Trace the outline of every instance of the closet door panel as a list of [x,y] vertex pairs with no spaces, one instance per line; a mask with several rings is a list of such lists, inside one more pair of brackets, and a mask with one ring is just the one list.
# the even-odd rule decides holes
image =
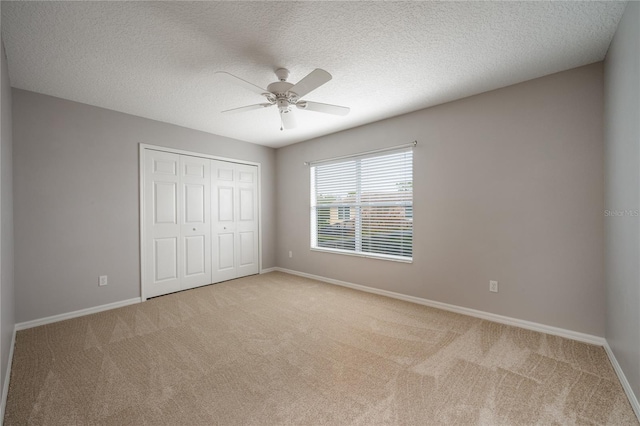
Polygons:
[[185,258],[186,262],[185,269],[185,276],[189,277],[206,274],[207,270],[207,253],[205,239],[203,236],[191,236],[185,238],[185,245],[186,251]]
[[206,200],[205,193],[205,185],[199,185],[189,184],[184,186],[186,192],[185,197],[185,220],[186,224],[195,224],[199,225],[205,223],[205,205]]
[[211,160],[212,182],[212,203],[213,263],[212,282],[219,282],[229,280],[237,277],[237,259],[235,254],[237,250],[236,237],[236,223],[235,219],[237,207],[237,190],[235,182],[236,175],[234,163],[215,160]]
[[259,273],[259,269],[258,206],[258,183],[257,167],[248,165],[236,164],[236,173],[237,177],[236,184],[238,195],[236,222],[236,232],[237,249],[236,253],[237,265],[237,276],[240,277]]
[[159,283],[165,281],[178,279],[178,242],[176,237],[169,237],[167,238],[155,238],[154,243],[153,260],[154,266],[153,283]]
[[145,239],[143,243],[147,254],[144,267],[144,275],[145,297],[152,297],[180,290],[181,258],[179,239],[180,235],[179,183],[179,167],[180,159],[178,155],[162,152],[148,150],[145,157],[143,197],[144,201],[143,221]]
[[217,207],[217,221],[221,223],[226,222],[224,223],[233,224],[234,220],[234,199],[235,187],[226,185],[224,186],[218,186],[216,190],[218,198]]
[[254,215],[255,213],[254,199],[256,198],[254,195],[254,188],[240,187],[238,191],[240,200],[239,201],[239,214],[238,220],[246,222],[247,221],[254,221],[255,219]]
[[183,262],[181,281],[181,289],[188,289],[212,283],[211,272],[211,248],[210,187],[211,183],[210,172],[210,160],[203,158],[180,155],[181,189],[179,195],[181,210],[181,239]]
[[239,266],[244,267],[255,264],[256,260],[255,256],[254,249],[255,236],[253,232],[249,231],[250,232],[239,232],[239,239],[240,243],[239,248],[240,248],[239,261]]
[[171,182],[155,181],[153,184],[153,209],[154,223],[155,225],[166,224],[172,225],[177,224],[177,198],[178,186],[176,182]]
[[218,260],[218,267],[219,271],[229,271],[235,269],[235,263],[234,259],[235,247],[234,242],[235,238],[233,233],[219,233],[218,236],[217,252]]

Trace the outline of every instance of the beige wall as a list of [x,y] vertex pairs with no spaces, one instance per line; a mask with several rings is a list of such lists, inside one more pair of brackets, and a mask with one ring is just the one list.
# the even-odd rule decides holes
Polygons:
[[606,57],[605,66],[605,172],[605,208],[612,212],[622,212],[620,217],[616,214],[605,216],[606,244],[606,271],[607,307],[606,338],[636,395],[640,400],[640,218],[632,212],[640,211],[640,2],[629,2]]
[[14,294],[13,255],[14,251],[13,226],[12,147],[12,107],[11,90],[9,82],[4,46],[0,38],[1,54],[1,85],[0,90],[1,94],[0,149],[0,215],[1,219],[0,236],[0,366],[0,394],[3,390],[9,359],[10,348],[15,321],[14,310]]
[[[15,247],[16,313],[18,323],[132,298],[140,297],[138,143],[150,144],[262,163],[262,248],[264,269],[275,266],[275,220],[274,211],[275,189],[275,151],[269,148],[27,91],[13,89],[15,208]],[[98,275],[109,275],[109,284],[105,287],[98,287]]]
[[[605,326],[603,254],[603,65],[597,63],[287,147],[277,150],[277,265],[285,268],[596,335],[603,336]],[[413,142],[419,141],[414,156],[414,263],[408,264],[309,251],[309,169],[302,162]],[[496,294],[488,292],[489,280],[499,280],[500,292]]]

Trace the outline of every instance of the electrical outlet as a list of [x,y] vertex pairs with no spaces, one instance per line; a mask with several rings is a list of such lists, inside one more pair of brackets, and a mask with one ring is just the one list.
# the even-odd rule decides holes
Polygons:
[[289,251],[289,258],[292,258],[293,256],[293,252],[291,251]]
[[496,281],[490,281],[490,292],[498,292],[498,282]]
[[106,286],[108,283],[108,277],[105,275],[99,277],[99,286]]

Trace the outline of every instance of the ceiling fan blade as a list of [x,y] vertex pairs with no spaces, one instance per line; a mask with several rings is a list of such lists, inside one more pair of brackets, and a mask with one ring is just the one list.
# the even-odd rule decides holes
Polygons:
[[260,95],[267,94],[269,93],[269,91],[260,87],[241,78],[229,73],[222,71],[218,71],[214,73],[217,74],[234,84],[241,86],[251,91]]
[[315,69],[305,77],[292,87],[288,91],[295,93],[300,98],[324,84],[331,80],[332,76],[327,71],[320,69]]
[[296,119],[292,109],[286,112],[280,112],[281,122],[282,120],[282,126],[286,129],[292,129],[296,127],[297,125]]
[[325,113],[336,115],[345,116],[350,112],[350,108],[348,107],[322,103],[306,101],[301,101],[295,105],[300,109]]
[[236,108],[231,109],[222,111],[222,113],[235,113],[253,110],[269,107],[274,105],[270,103],[260,103],[262,104],[257,104]]

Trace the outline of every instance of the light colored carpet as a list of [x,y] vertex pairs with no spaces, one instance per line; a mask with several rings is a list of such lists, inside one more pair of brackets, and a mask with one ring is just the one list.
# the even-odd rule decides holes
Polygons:
[[280,273],[270,273],[165,296],[140,304],[18,332],[5,419],[5,425],[45,424],[50,425],[245,425],[298,424],[302,425],[449,424],[521,425],[588,424],[638,424],[603,348]]

